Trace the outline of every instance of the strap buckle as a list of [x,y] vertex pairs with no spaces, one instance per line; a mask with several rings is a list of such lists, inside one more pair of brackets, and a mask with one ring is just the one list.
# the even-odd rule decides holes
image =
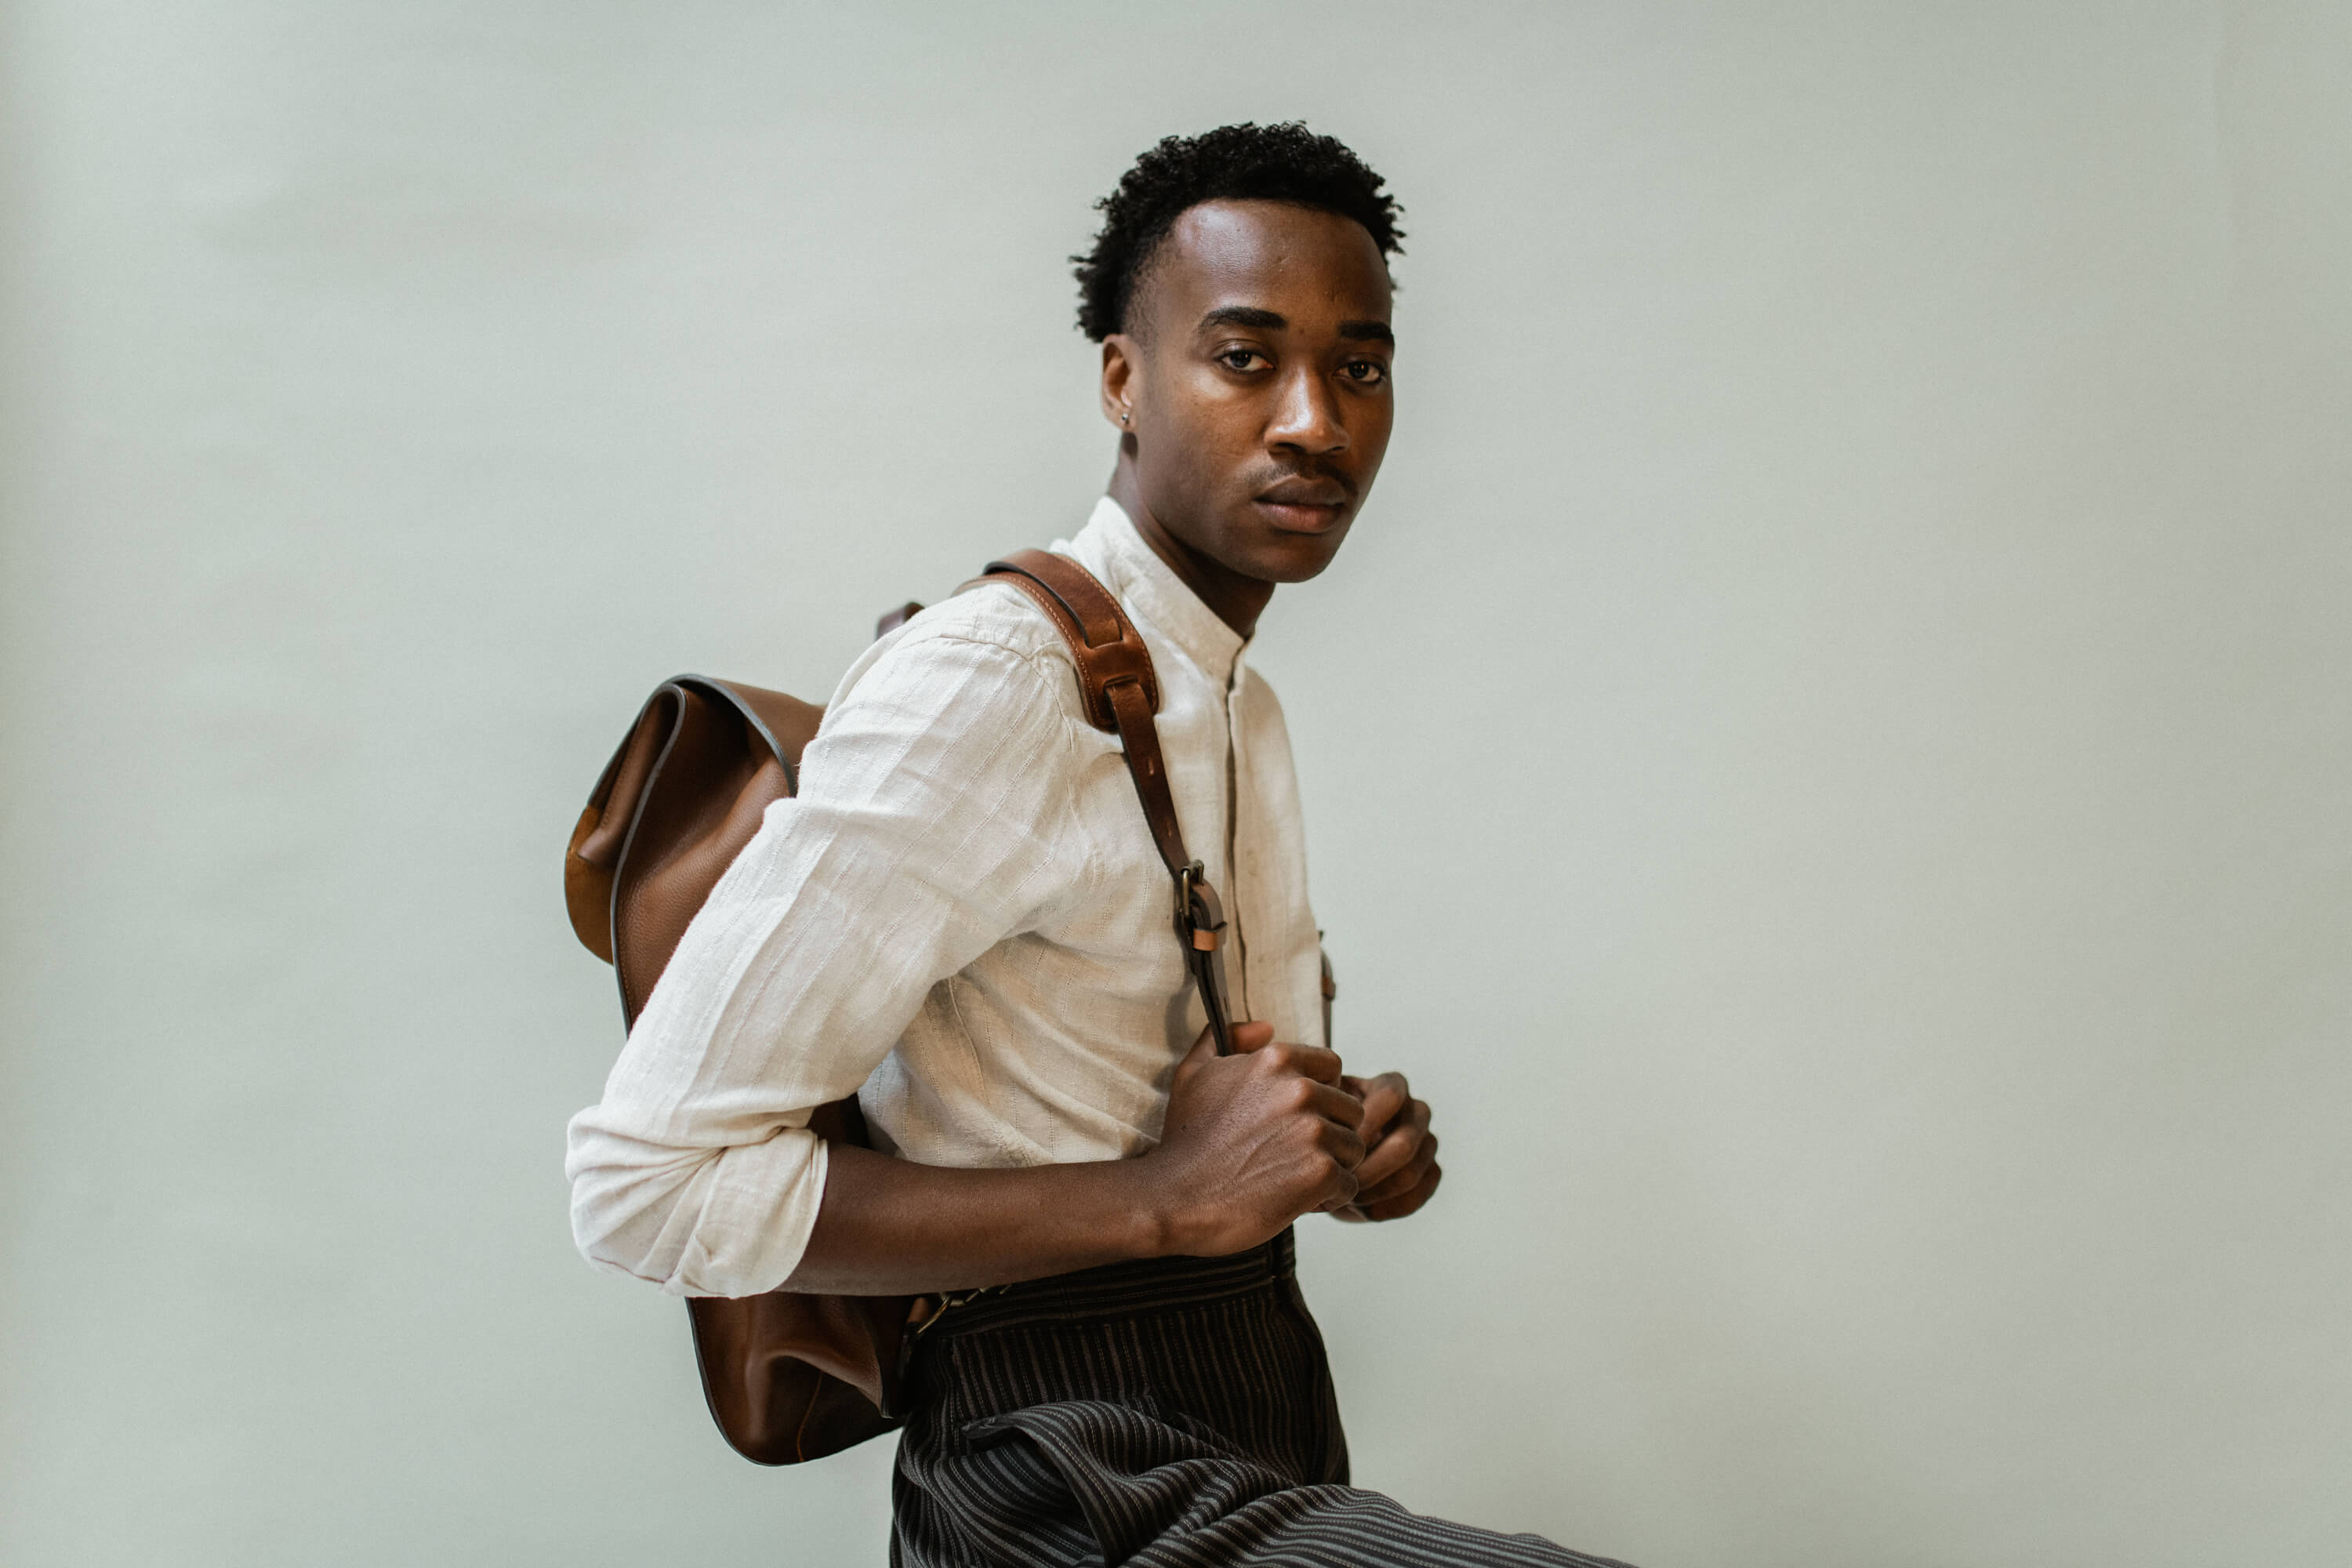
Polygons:
[[1176,923],[1179,935],[1190,950],[1212,953],[1221,947],[1226,924],[1218,895],[1206,879],[1202,863],[1196,858],[1184,867],[1177,875],[1178,903]]
[[917,1297],[910,1306],[908,1320],[908,1342],[919,1339],[952,1310],[965,1305],[984,1295],[1003,1290],[1006,1287],[1002,1285],[971,1289],[959,1291],[942,1291]]

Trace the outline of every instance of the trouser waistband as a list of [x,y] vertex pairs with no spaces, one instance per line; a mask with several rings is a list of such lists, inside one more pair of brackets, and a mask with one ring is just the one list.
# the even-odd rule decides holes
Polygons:
[[1296,1244],[1290,1228],[1261,1246],[1223,1258],[1169,1257],[1114,1264],[988,1289],[945,1309],[922,1337],[929,1338],[1061,1321],[1089,1321],[1181,1309],[1244,1295],[1294,1277]]

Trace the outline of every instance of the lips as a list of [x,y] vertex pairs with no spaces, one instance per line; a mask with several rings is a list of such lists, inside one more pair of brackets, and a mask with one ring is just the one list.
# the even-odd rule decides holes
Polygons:
[[1279,531],[1301,534],[1321,534],[1336,529],[1344,514],[1344,508],[1335,504],[1307,504],[1281,502],[1257,498],[1255,504],[1260,511]]
[[1283,507],[1315,508],[1335,508],[1344,505],[1348,498],[1346,489],[1335,482],[1295,479],[1279,483],[1258,494],[1255,499],[1263,503]]
[[1339,475],[1310,468],[1305,471],[1273,471],[1266,476],[1269,482],[1251,498],[1261,517],[1279,531],[1321,535],[1338,527],[1354,499],[1353,489]]

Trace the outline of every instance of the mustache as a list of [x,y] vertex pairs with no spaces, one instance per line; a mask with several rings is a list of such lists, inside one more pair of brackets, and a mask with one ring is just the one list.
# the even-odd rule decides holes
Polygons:
[[1282,485],[1297,484],[1335,488],[1349,500],[1357,499],[1358,487],[1349,475],[1334,467],[1310,459],[1306,461],[1287,464],[1273,463],[1254,470],[1247,477],[1249,493],[1255,497]]

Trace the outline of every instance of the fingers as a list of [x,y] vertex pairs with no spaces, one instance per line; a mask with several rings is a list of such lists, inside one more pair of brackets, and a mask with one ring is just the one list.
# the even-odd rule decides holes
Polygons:
[[1296,1079],[1297,1109],[1313,1113],[1318,1119],[1311,1134],[1316,1151],[1325,1163],[1322,1190],[1311,1206],[1327,1213],[1341,1210],[1353,1202],[1361,1185],[1354,1173],[1365,1155],[1365,1142],[1355,1127],[1361,1115],[1361,1102],[1339,1087],[1309,1079]]
[[[1404,1217],[1424,1206],[1442,1182],[1443,1168],[1433,1160],[1416,1177],[1407,1174],[1412,1184],[1390,1195],[1360,1187],[1357,1196],[1346,1206],[1330,1211],[1335,1218],[1350,1223],[1378,1222]],[[1383,1184],[1395,1188],[1396,1183]]]
[[1343,1215],[1349,1212],[1359,1188],[1351,1172],[1336,1168],[1328,1184],[1328,1195],[1316,1206],[1321,1212]]
[[1369,1198],[1360,1194],[1352,1210],[1371,1221],[1383,1221],[1404,1217],[1416,1212],[1427,1203],[1442,1181],[1443,1168],[1433,1163],[1417,1184],[1402,1195],[1387,1198]]
[[1376,1205],[1404,1196],[1420,1185],[1435,1167],[1439,1140],[1433,1134],[1421,1139],[1410,1157],[1396,1168],[1378,1172],[1373,1167],[1385,1149],[1368,1158],[1355,1169],[1360,1189],[1356,1201],[1360,1206]]
[[1361,1104],[1341,1089],[1304,1079],[1299,1104],[1301,1109],[1307,1110],[1349,1131],[1355,1144],[1355,1157],[1349,1162],[1350,1169],[1362,1159],[1367,1147],[1360,1128],[1362,1113]]
[[1360,1132],[1369,1145],[1367,1156],[1358,1172],[1359,1179],[1369,1189],[1410,1166],[1428,1142],[1430,1110],[1425,1101],[1407,1100],[1405,1113],[1388,1124],[1384,1131],[1374,1129],[1372,1105],[1367,1100]]
[[1318,1081],[1345,1087],[1339,1055],[1324,1048],[1291,1042],[1276,1042],[1271,1023],[1255,1022],[1233,1026],[1233,1039],[1235,1054],[1267,1054],[1276,1065],[1287,1067]]
[[[1346,1210],[1365,1187],[1357,1172],[1368,1154],[1363,1086],[1345,1077],[1336,1052],[1277,1039],[1270,1024],[1235,1025],[1229,1035],[1234,1055],[1219,1058],[1213,1036],[1204,1031],[1178,1064],[1171,1089],[1162,1141],[1150,1154],[1189,1195],[1185,1224],[1218,1244],[1221,1251],[1239,1249],[1306,1212]],[[1411,1160],[1412,1150],[1402,1143],[1385,1163],[1390,1170]]]
[[1344,1091],[1340,1069],[1341,1060],[1337,1054],[1325,1049],[1289,1042],[1276,1042],[1256,1050],[1254,1055],[1272,1068],[1292,1072]]
[[1364,1100],[1365,1111],[1363,1129],[1367,1139],[1377,1142],[1381,1133],[1401,1110],[1414,1104],[1405,1078],[1402,1073],[1387,1072],[1370,1079],[1349,1081],[1355,1085],[1353,1090]]

